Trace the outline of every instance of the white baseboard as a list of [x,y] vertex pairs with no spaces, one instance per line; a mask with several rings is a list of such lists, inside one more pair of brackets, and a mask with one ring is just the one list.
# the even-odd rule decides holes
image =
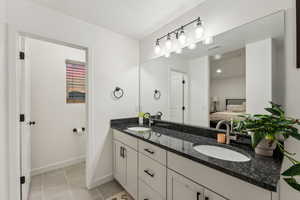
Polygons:
[[47,172],[59,169],[66,167],[83,162],[85,161],[85,156],[81,156],[81,157],[71,159],[59,162],[45,166],[38,168],[32,169],[31,172],[31,176],[42,174],[46,172]]
[[114,178],[113,179],[113,174],[109,174],[107,175],[97,179],[89,186],[88,185],[88,189],[92,189],[97,187],[108,182],[112,181]]

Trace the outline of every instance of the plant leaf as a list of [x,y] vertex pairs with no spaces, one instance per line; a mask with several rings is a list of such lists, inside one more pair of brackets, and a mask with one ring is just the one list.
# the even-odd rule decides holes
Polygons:
[[285,182],[290,186],[295,189],[295,190],[300,191],[300,184],[295,180],[297,179],[291,178],[284,178]]
[[252,136],[252,147],[255,148],[264,137],[265,139],[265,135],[261,133],[258,132],[254,132]]
[[276,116],[279,116],[283,113],[279,112],[281,111],[275,108],[265,108],[265,110]]
[[295,138],[295,139],[300,140],[300,135],[298,131],[290,131],[290,135]]
[[299,176],[300,174],[300,163],[292,166],[284,172],[283,171],[282,176]]

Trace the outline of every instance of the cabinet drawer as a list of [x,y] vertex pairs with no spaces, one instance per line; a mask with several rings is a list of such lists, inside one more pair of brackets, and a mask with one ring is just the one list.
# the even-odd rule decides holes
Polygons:
[[143,182],[144,181],[139,180],[139,199],[137,200],[163,200],[159,193],[158,193],[155,191],[150,187]]
[[166,167],[151,159],[140,153],[139,154],[139,178],[143,181],[148,185],[152,187],[152,189],[159,193],[163,198],[166,198]]
[[139,152],[142,153],[147,156],[154,160],[155,160],[164,165],[166,165],[166,152],[165,150],[151,144],[140,140],[139,143]]
[[122,143],[136,150],[139,148],[137,148],[138,146],[138,142],[137,138],[135,138],[119,131],[117,130],[113,130],[113,137],[116,141],[117,140]]

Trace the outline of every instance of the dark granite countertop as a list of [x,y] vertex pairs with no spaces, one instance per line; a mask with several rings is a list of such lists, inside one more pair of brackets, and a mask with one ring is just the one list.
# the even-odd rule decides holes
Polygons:
[[[227,174],[263,188],[272,191],[276,192],[281,170],[282,159],[278,158],[271,158],[255,155],[253,149],[248,145],[231,143],[230,145],[218,144],[215,138],[211,137],[207,137],[207,129],[202,129],[203,134],[201,134],[201,129],[198,128],[197,134],[188,133],[181,130],[176,130],[158,126],[152,126],[152,131],[148,133],[138,133],[130,131],[126,128],[131,127],[138,126],[136,120],[125,120],[121,121],[113,120],[111,123],[111,128],[118,130],[124,133],[158,146],[168,151],[172,152],[189,159],[215,169]],[[209,157],[194,150],[194,145],[207,144],[221,146],[240,152],[252,158],[249,162],[232,162]]]

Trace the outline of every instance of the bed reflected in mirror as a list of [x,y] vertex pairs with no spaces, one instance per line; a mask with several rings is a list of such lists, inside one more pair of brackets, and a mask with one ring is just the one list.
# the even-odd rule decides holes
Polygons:
[[218,122],[224,120],[230,121],[231,120],[236,120],[240,119],[240,115],[246,114],[246,65],[245,48],[244,48],[233,51],[227,52],[223,54],[217,54],[213,56],[210,56],[210,106],[211,104],[209,119],[210,117],[210,127],[215,128]]

